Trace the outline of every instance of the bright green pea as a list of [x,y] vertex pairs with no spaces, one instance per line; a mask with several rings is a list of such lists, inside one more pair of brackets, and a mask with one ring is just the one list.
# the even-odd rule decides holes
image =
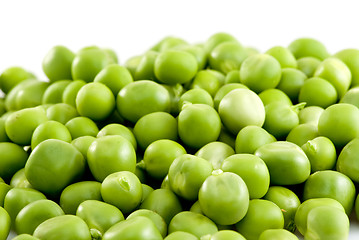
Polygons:
[[63,92],[64,92],[66,88],[72,81],[70,80],[59,80],[49,85],[43,94],[42,100],[42,104],[46,104],[61,103],[62,101]]
[[221,230],[213,234],[208,238],[211,240],[245,240],[245,238],[239,233],[233,230]]
[[63,124],[65,124],[70,120],[73,118],[78,117],[79,115],[75,107],[65,103],[58,103],[49,107],[46,111],[47,116],[49,120],[53,120],[59,122]]
[[156,189],[148,195],[148,197],[141,203],[140,208],[141,209],[148,209],[158,213],[165,221],[167,225],[169,224],[171,220],[174,216],[182,211],[182,207],[180,202],[178,198],[171,190],[167,189]]
[[157,45],[151,48],[151,50],[162,52],[166,50],[175,48],[175,49],[180,46],[187,45],[188,43],[183,39],[176,37],[172,36],[168,36],[164,38],[157,44]]
[[168,172],[169,182],[170,186],[174,193],[188,200],[196,200],[198,196],[199,189],[207,177],[211,175],[213,168],[211,163],[204,159],[193,155],[188,154],[184,154],[176,158],[171,165]]
[[359,69],[358,71],[359,63],[359,50],[357,49],[344,49],[334,54],[334,57],[336,57],[343,61],[348,67],[350,69],[352,77],[351,86],[353,87],[359,85]]
[[296,228],[294,221],[297,210],[301,203],[298,197],[294,192],[287,188],[280,186],[270,186],[265,196],[264,195],[264,199],[274,202],[281,210],[283,214],[284,220],[284,229],[286,229],[292,232],[294,232]]
[[227,33],[223,32],[219,32],[210,36],[207,40],[204,45],[204,47],[207,53],[209,53],[218,45],[224,42],[228,42],[232,41],[237,42],[236,38],[233,36]]
[[290,106],[292,105],[292,102],[288,95],[281,90],[272,88],[273,89],[269,89],[265,90],[259,94],[258,95],[262,101],[264,105],[265,106],[269,104],[277,101]]
[[79,179],[83,175],[85,168],[85,160],[81,153],[71,144],[57,139],[49,139],[40,143],[31,153],[25,165],[25,171],[26,177],[32,186],[46,194],[53,196],[60,194],[63,189],[71,183]]
[[65,125],[68,129],[72,137],[72,139],[75,139],[82,136],[97,136],[99,130],[95,122],[89,118],[85,117],[75,117],[67,122]]
[[0,142],[0,177],[4,179],[5,181],[9,181],[13,175],[14,174],[19,170],[24,167],[28,157],[28,155],[24,149],[20,146],[16,144],[9,142]]
[[279,46],[275,46],[267,50],[266,54],[268,54],[272,56],[277,59],[280,64],[282,68],[297,68],[297,63],[295,58],[291,51],[287,48]]
[[27,179],[25,174],[25,170],[26,169],[22,168],[13,175],[10,182],[10,186],[14,188],[16,187],[21,188],[33,188]]
[[308,178],[310,174],[310,163],[307,157],[304,152],[300,147],[293,143],[284,141],[279,141],[277,142],[269,143],[264,145],[260,147],[255,151],[255,155],[261,158],[266,164],[268,168],[270,175],[270,180],[272,185],[290,185],[297,184],[305,182]]
[[4,208],[0,206],[0,220],[1,224],[0,233],[0,239],[6,240],[10,232],[11,225],[11,221],[10,217],[8,213]]
[[240,75],[239,70],[233,70],[229,72],[226,75],[225,80],[225,84],[234,83],[240,83]]
[[342,103],[349,103],[354,105],[358,107],[359,109],[359,87],[354,87],[350,89],[349,89],[340,100],[339,102]]
[[314,57],[303,57],[298,59],[297,60],[297,68],[305,74],[306,74],[308,78],[313,77],[315,71],[321,61],[318,59]]
[[64,216],[59,216],[51,218],[41,223],[35,230],[33,235],[38,238],[42,240],[54,240],[67,239],[88,240],[92,240],[91,236],[90,231],[88,227],[84,221],[79,217],[72,215],[62,215]]
[[144,54],[139,62],[138,66],[136,68],[134,76],[134,80],[153,80],[153,81],[157,80],[157,79],[154,72],[154,67],[155,61],[159,53],[154,51],[149,51]]
[[[201,209],[204,214],[217,224],[226,225],[231,225],[240,221],[247,213],[249,202],[249,196],[248,189],[245,182],[239,175],[231,172],[224,172],[221,170],[215,170],[203,183],[199,191],[198,200]],[[268,180],[268,186],[269,184],[269,178]]]
[[31,143],[31,149],[35,149],[36,146],[43,141],[49,139],[56,139],[64,141],[70,143],[72,140],[71,135],[69,131],[64,125],[59,122],[55,121],[48,121],[39,125],[35,130],[32,136]]
[[[150,186],[142,183],[141,185],[142,187],[142,194],[141,203],[155,190]],[[142,182],[142,179],[139,177],[138,177],[141,182]],[[136,176],[139,176],[136,173],[135,171]]]
[[225,143],[215,141],[217,142],[212,142],[205,145],[196,152],[195,155],[196,156],[200,157],[208,161],[212,164],[213,169],[219,169],[221,166],[223,161],[228,157],[234,154],[235,153],[232,147]]
[[86,83],[85,81],[81,80],[74,80],[68,85],[66,87],[63,92],[62,98],[62,102],[70,105],[74,107],[76,107],[76,97],[78,92]]
[[37,227],[39,225],[46,220],[54,217],[64,215],[64,212],[58,204],[50,200],[45,199],[41,200],[38,200],[30,203],[23,208],[21,210],[16,217],[15,222],[15,229],[17,234],[24,234],[22,233],[32,234]]
[[4,203],[5,197],[7,193],[12,187],[9,185],[3,182],[0,182],[0,207],[4,207]]
[[[136,167],[136,154],[134,149],[131,143],[126,139],[118,135],[110,135],[98,138],[92,142],[88,150],[87,154],[87,158],[88,164],[92,174],[97,181],[102,181],[110,174],[120,171],[127,171],[134,172]],[[106,148],[106,151],[102,150]]]
[[215,109],[219,109],[218,108],[220,102],[223,98],[226,95],[231,91],[235,89],[240,89],[242,88],[247,89],[249,88],[244,85],[239,83],[229,83],[224,85],[220,88],[219,88],[214,97],[214,105]]
[[342,147],[344,146],[353,139],[359,136],[359,125],[357,124],[359,121],[359,109],[355,106],[350,104],[344,103],[338,103],[340,104],[335,104],[328,107],[324,111],[320,116],[318,124],[318,130],[320,135],[327,137],[333,142],[336,147]]
[[190,45],[182,44],[174,47],[174,49],[175,49],[187,52],[191,54],[196,58],[198,66],[198,70],[204,69],[206,67],[207,61],[207,55],[205,50],[204,47],[203,47],[196,45]]
[[130,72],[133,78],[135,75],[135,73],[138,66],[141,61],[141,60],[143,56],[144,55],[140,55],[138,56],[134,56],[128,59],[127,60],[124,64],[124,65]]
[[163,239],[160,232],[156,227],[152,220],[146,217],[142,216],[138,216],[127,220],[121,221],[117,223],[107,230],[103,236],[102,240],[115,240],[119,239],[124,240],[161,240]]
[[300,124],[293,128],[288,134],[286,138],[286,141],[294,143],[301,147],[304,144],[308,141],[313,139],[319,136],[318,131],[318,127],[313,124],[307,123],[305,124]]
[[132,131],[127,127],[121,124],[113,123],[105,126],[98,132],[97,137],[98,138],[103,136],[112,135],[119,135],[125,138],[129,141],[130,141],[136,151],[137,147],[137,142],[135,137]]
[[190,81],[194,77],[197,72],[198,68],[198,64],[196,59],[193,55],[189,53],[184,51],[172,50],[168,50],[160,53],[157,57],[155,61],[154,67],[154,71],[155,75],[160,82],[172,85],[178,83],[182,84]]
[[326,170],[322,171],[318,171],[312,174],[305,183],[303,193],[303,199],[305,200],[313,198],[332,198],[336,200],[342,204],[347,214],[350,214],[353,208],[356,195],[356,190],[354,185],[350,178],[342,173],[330,170]]
[[336,165],[336,170],[344,174],[350,178],[353,182],[358,183],[359,181],[358,173],[359,169],[359,165],[357,160],[358,158],[358,153],[359,139],[355,138],[346,145],[345,146],[341,151],[338,157],[338,159]]
[[247,153],[252,154],[261,146],[268,143],[275,142],[276,140],[274,136],[270,134],[264,129],[258,126],[249,125],[241,129],[238,133],[235,142],[235,152],[238,153]]
[[199,240],[197,239],[199,238],[194,235],[190,233],[182,231],[175,231],[177,232],[172,232],[172,233],[167,235],[164,239],[165,240],[184,240],[182,239],[191,240]]
[[124,217],[122,213],[119,209],[112,205],[98,200],[86,200],[79,205],[76,212],[76,216],[80,217],[85,221],[89,228],[92,236],[96,237],[93,235],[99,232],[102,235],[112,226],[119,222],[124,220]]
[[320,136],[310,140],[303,145],[301,147],[306,154],[311,164],[311,172],[313,173],[317,171],[326,170],[330,170],[334,168],[337,161],[337,158],[336,149],[333,143],[326,137]]
[[131,213],[126,219],[126,220],[135,218],[139,216],[141,216],[149,218],[155,225],[158,230],[161,234],[163,238],[166,237],[167,233],[167,225],[162,217],[157,213],[151,210],[145,209],[140,209]]
[[6,94],[13,88],[18,84],[23,81],[32,77],[31,73],[30,73],[21,67],[15,66],[6,69],[1,73],[0,78],[0,87],[2,91]]
[[87,155],[88,149],[92,143],[96,138],[92,136],[83,136],[75,139],[70,143],[81,152],[85,160],[87,160]]
[[225,127],[233,134],[237,135],[240,130],[245,127],[249,125],[255,125],[260,127],[264,124],[265,116],[265,111],[264,106],[260,98],[253,91],[246,89],[237,89],[233,90],[223,97],[219,104],[218,111],[222,121]]
[[318,126],[318,122],[321,114],[323,113],[324,109],[318,106],[308,106],[310,107],[305,107],[299,111],[298,115],[299,117],[299,122],[300,124],[309,123],[313,124],[317,126]]
[[329,57],[329,53],[328,53],[326,48],[322,43],[315,39],[309,38],[298,38],[290,43],[288,47],[288,48],[293,54],[297,59],[304,57],[314,57],[319,59],[322,60],[328,57]]
[[181,140],[188,146],[195,149],[198,149],[210,142],[215,141],[218,139],[221,129],[221,120],[217,111],[213,108],[205,104],[191,104],[189,103],[183,107],[181,111],[178,116],[178,134]]
[[284,229],[267,229],[260,235],[258,240],[298,240],[298,237],[289,231]]
[[166,112],[154,112],[146,115],[140,118],[136,123],[134,127],[133,132],[137,140],[138,145],[143,149],[145,149],[153,142],[157,140],[164,139],[168,139],[176,141],[178,137],[178,133],[177,120],[173,116]]
[[[145,166],[146,171],[150,176],[160,180],[164,179],[168,172],[170,166],[175,159],[176,158],[184,154],[186,154],[186,150],[178,143],[174,141],[167,139],[162,139],[153,142],[146,148],[144,154],[143,159]],[[164,152],[163,149],[167,149]]]
[[213,234],[219,231],[215,223],[207,217],[201,214],[188,211],[184,211],[175,215],[171,221],[168,227],[168,233],[170,233],[178,231],[182,231],[190,233],[200,238],[205,235],[209,234]]
[[50,49],[48,53],[45,56],[42,62],[42,68],[47,77],[49,78],[50,82],[52,82],[64,79],[72,79],[71,70],[71,65],[75,55],[71,50],[64,46],[58,45]]
[[281,210],[277,205],[270,201],[261,199],[254,199],[249,201],[249,206],[248,211],[245,217],[239,222],[235,224],[235,229],[241,234],[248,240],[254,240],[259,238],[260,234],[264,231],[268,229],[279,229],[283,228],[284,224],[284,219]]
[[17,111],[13,113],[6,119],[5,123],[5,127],[6,133],[10,140],[20,145],[30,145],[32,135],[37,126],[44,122],[48,120],[44,109],[40,107],[36,107],[34,108],[28,108]]
[[350,70],[345,64],[344,62],[339,59],[333,57],[331,58],[326,59],[319,64],[314,74],[314,77],[319,77],[323,78],[328,81],[334,86],[337,91],[339,98],[342,98],[345,93],[349,88],[351,84],[351,78],[352,78]]
[[67,186],[61,193],[59,203],[61,207],[66,214],[70,214],[74,215],[79,205],[83,202],[87,200],[102,200],[101,193],[101,183],[94,181],[81,181],[83,182],[78,182]]
[[[236,154],[224,159],[222,164],[221,169],[226,172],[231,172],[236,174],[242,178],[246,185],[248,189],[250,199],[258,198],[262,198],[267,192],[269,187],[270,181],[270,177],[268,169],[264,161],[258,157],[252,154]],[[230,225],[228,224],[222,224],[225,225]]]
[[[12,111],[19,110],[19,107],[17,101],[18,96],[20,91],[24,92],[27,87],[32,85],[35,83],[33,82],[38,82],[37,80],[30,78],[31,79],[26,79],[22,81],[12,88],[6,95],[5,100],[4,98],[5,109],[8,111]],[[35,97],[40,103],[42,103],[42,99],[43,93],[36,95],[32,93],[31,95]],[[40,98],[41,96],[41,100]]]
[[279,84],[281,77],[281,66],[279,62],[275,58],[270,55],[266,54],[256,54],[251,56],[250,56],[244,60],[240,68],[240,81],[247,86],[252,90],[259,93],[267,89],[274,88]]
[[141,80],[129,84],[122,88],[119,93],[117,97],[117,109],[122,117],[134,123],[138,121],[141,117],[149,113],[162,111],[165,112],[169,112],[171,108],[171,101],[170,96],[168,92],[164,87],[159,84],[152,81],[146,80]]
[[[109,175],[103,180],[101,188],[101,195],[104,201],[113,205],[120,209],[124,213],[129,213],[133,211],[140,204],[142,197],[142,188],[141,183],[138,178],[134,173],[127,171],[121,171],[119,172],[115,172]],[[120,198],[117,196],[121,196]]]
[[193,88],[200,88],[206,90],[213,98],[216,93],[223,83],[222,83],[220,78],[218,78],[218,74],[214,70],[210,70],[206,69],[207,70],[202,70],[197,73],[194,78],[192,82],[190,87]]
[[26,86],[18,85],[19,87],[20,88],[15,87],[14,89],[16,88],[16,97],[14,98],[16,109],[22,109],[26,108],[35,107],[39,105],[41,105],[43,96],[45,92],[49,85],[49,83],[35,80],[34,80],[27,82]]
[[198,104],[206,104],[212,107],[214,106],[213,99],[211,95],[204,89],[200,88],[193,88],[183,93],[180,98],[178,102],[178,109],[182,109],[185,104],[187,103]]
[[21,234],[16,236],[12,239],[15,240],[40,240],[40,239],[31,235],[27,234]]
[[[292,102],[296,103],[298,100],[299,93],[303,85],[306,81],[307,77],[304,73],[299,70],[292,68],[283,68],[282,71],[281,79],[277,87],[279,89],[283,91],[290,98]],[[300,99],[299,102],[301,102]]]

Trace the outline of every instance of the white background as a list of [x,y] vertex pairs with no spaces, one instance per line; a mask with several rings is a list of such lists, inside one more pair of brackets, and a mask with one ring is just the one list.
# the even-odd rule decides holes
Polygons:
[[[41,68],[42,59],[51,47],[59,44],[64,45],[75,51],[85,46],[92,45],[112,48],[117,52],[121,64],[130,57],[142,53],[162,38],[169,35],[180,37],[191,43],[204,42],[211,34],[221,31],[232,33],[243,45],[253,46],[263,51],[277,45],[286,46],[295,39],[301,37],[310,37],[315,38],[323,42],[331,54],[345,48],[359,48],[359,7],[355,0],[327,1],[305,0],[299,1],[281,0],[263,1],[255,0],[237,1],[223,0],[219,1],[185,0],[178,1],[164,0],[140,0],[124,1],[104,0],[100,1],[84,0],[66,0],[58,1],[36,0],[14,0],[8,1],[0,0],[0,72],[9,67],[16,65],[21,66],[31,71],[41,79],[46,80]],[[359,239],[359,222],[352,223],[350,239]]]

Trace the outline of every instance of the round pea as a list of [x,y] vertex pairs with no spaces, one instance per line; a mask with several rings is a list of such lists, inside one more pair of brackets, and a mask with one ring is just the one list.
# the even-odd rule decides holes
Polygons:
[[308,141],[318,137],[318,127],[313,124],[307,123],[305,124],[300,124],[293,128],[288,134],[286,138],[286,141],[295,143],[296,144],[301,147],[304,144]]
[[359,109],[359,87],[354,87],[350,89],[349,89],[340,100],[339,102],[342,103],[349,103],[358,107]]
[[234,154],[235,153],[232,147],[225,143],[216,141],[217,142],[211,142],[207,144],[198,150],[195,154],[197,156],[207,160],[208,161],[212,164],[213,169],[219,169],[221,166],[223,161],[228,157]]
[[46,111],[47,116],[49,120],[53,120],[63,124],[65,124],[70,120],[73,118],[78,117],[79,115],[75,107],[65,103],[58,103],[49,107]]
[[43,95],[42,100],[42,104],[48,104],[61,103],[63,94],[66,88],[72,81],[70,80],[59,80],[55,82],[48,86]]
[[184,240],[182,239],[191,240],[198,240],[198,238],[194,235],[190,233],[182,231],[175,231],[177,232],[172,232],[172,233],[167,235],[164,239],[165,240]]
[[351,86],[353,87],[359,85],[359,72],[358,68],[359,64],[359,50],[357,49],[344,49],[334,54],[334,57],[336,57],[343,61],[348,67],[350,69],[352,77]]
[[[282,69],[282,72],[280,81],[277,87],[279,89],[283,91],[291,100],[291,101],[295,103],[298,102],[298,97],[301,89],[304,83],[305,85],[307,78],[307,77],[304,73],[299,70],[292,68],[284,68],[286,69]],[[300,99],[299,102],[303,102]]]
[[4,203],[5,197],[7,193],[11,188],[12,190],[12,186],[9,185],[3,182],[0,182],[0,207],[4,207]]
[[281,66],[281,68],[297,68],[297,63],[296,59],[292,53],[289,49],[281,46],[275,46],[266,51],[266,54],[268,54],[272,56],[277,59]]
[[219,32],[210,36],[207,40],[204,45],[204,47],[207,53],[210,53],[215,47],[221,43],[226,42],[232,41],[237,42],[236,38],[230,34],[228,33],[223,32]]
[[10,182],[10,186],[14,188],[14,187],[23,188],[32,188],[31,184],[29,182],[26,177],[25,173],[25,169],[23,168],[22,168],[13,175]]
[[136,68],[134,75],[134,80],[151,80],[156,81],[157,79],[154,72],[154,67],[155,61],[159,53],[155,51],[151,51],[151,50],[144,54],[139,62],[138,66]]
[[0,221],[2,225],[1,224],[0,235],[0,239],[7,239],[8,236],[10,232],[11,225],[11,221],[10,217],[8,213],[4,208],[0,206]]
[[157,213],[151,210],[145,209],[140,209],[131,213],[126,219],[126,220],[135,218],[139,216],[141,216],[149,218],[153,222],[163,238],[166,237],[167,233],[167,225],[162,217]]
[[239,70],[233,70],[229,72],[228,72],[225,77],[225,84],[236,83],[240,83],[240,79]]
[[6,69],[1,73],[0,78],[0,87],[2,91],[6,94],[10,92],[11,89],[21,82],[32,77],[32,75],[27,71],[21,67],[15,66]]
[[70,105],[76,108],[76,97],[78,92],[86,83],[85,81],[81,80],[75,80],[66,86],[66,87],[63,92],[62,97],[62,102]]
[[198,70],[204,69],[206,67],[207,61],[207,55],[205,50],[204,47],[197,45],[192,45],[182,44],[174,47],[174,49],[175,49],[187,52],[191,54],[196,58],[198,65]]
[[24,149],[20,146],[16,144],[9,142],[0,142],[0,177],[4,179],[5,181],[9,181],[14,174],[25,166],[28,156],[28,155]]
[[350,178],[353,182],[358,183],[359,181],[358,173],[359,169],[359,165],[357,159],[357,155],[359,143],[359,139],[355,138],[346,145],[345,146],[341,151],[338,158],[336,165],[336,169]]
[[300,110],[298,114],[299,118],[299,123],[302,124],[306,123],[310,123],[314,125],[318,126],[318,122],[321,114],[323,113],[324,109],[318,106],[308,106],[310,107],[306,107]]
[[265,90],[259,94],[258,95],[262,101],[264,105],[265,106],[271,103],[276,102],[280,102],[283,104],[287,105],[292,106],[292,102],[288,95],[281,90],[280,89],[272,88],[273,89],[269,89]]
[[244,85],[239,83],[229,83],[224,85],[220,88],[219,88],[214,97],[214,105],[215,109],[218,109],[219,104],[223,97],[231,91],[235,89],[240,89],[242,88],[247,89],[249,88]]
[[80,116],[81,117],[77,117],[70,119],[65,125],[68,129],[71,135],[72,139],[75,139],[82,136],[97,136],[99,130],[95,122],[89,118]]
[[114,135],[119,135],[125,138],[129,141],[130,141],[136,151],[137,147],[137,142],[135,137],[132,131],[127,127],[121,124],[116,123],[112,123],[105,126],[98,132],[97,137],[98,138],[103,136]]
[[215,233],[210,236],[210,240],[245,240],[245,238],[239,233],[233,230],[221,230]]
[[260,235],[258,240],[298,240],[298,237],[289,231],[284,229],[267,229]]
[[319,59],[322,60],[328,57],[329,57],[329,53],[327,51],[326,47],[319,41],[315,39],[311,38],[300,38],[293,41],[289,44],[288,48],[298,60],[298,58],[307,57],[314,57]]
[[16,236],[12,239],[15,240],[40,240],[40,239],[31,235],[27,234],[21,234]]
[[212,107],[214,105],[212,96],[205,90],[201,88],[194,88],[192,89],[191,89],[182,94],[178,102],[178,109],[182,109],[183,107],[186,103],[199,104],[206,104]]
[[315,71],[321,61],[317,58],[313,57],[304,57],[297,59],[297,68],[307,75],[308,78],[313,77]]
[[197,73],[194,78],[192,82],[190,87],[193,88],[200,88],[205,90],[213,97],[221,86],[223,85],[222,79],[224,79],[224,76],[219,72],[212,70],[211,70],[205,69],[207,70],[202,70]]
[[[14,99],[14,104],[17,110],[18,109],[22,109],[26,108],[35,107],[41,105],[43,96],[45,92],[49,85],[49,83],[35,80],[30,80],[27,84],[23,86],[19,84],[14,88],[14,91],[16,91],[16,95]],[[18,89],[17,87],[18,85],[19,87]]]

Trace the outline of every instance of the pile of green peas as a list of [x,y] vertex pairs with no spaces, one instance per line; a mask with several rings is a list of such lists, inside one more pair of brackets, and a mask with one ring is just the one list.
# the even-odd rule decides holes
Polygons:
[[285,47],[276,46],[262,53],[251,47],[244,46],[233,36],[227,33],[215,33],[202,43],[191,44],[178,37],[166,37],[146,52],[129,59],[120,66],[116,53],[111,49],[94,46],[84,47],[75,53],[63,46],[55,46],[43,57],[42,68],[48,79],[42,81],[29,71],[17,66],[5,69],[0,76],[0,88],[5,95],[0,100],[0,240],[7,239],[10,231],[16,232],[15,240],[92,240],[245,240],[296,240],[299,233],[307,240],[345,240],[349,234],[349,217],[354,211],[359,217],[359,201],[356,190],[359,179],[359,49],[345,49],[330,55],[322,43],[312,38],[298,38]]

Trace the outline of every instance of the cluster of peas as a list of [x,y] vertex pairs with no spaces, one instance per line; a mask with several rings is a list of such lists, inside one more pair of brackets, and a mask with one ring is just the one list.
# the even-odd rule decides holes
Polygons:
[[10,67],[0,74],[0,86],[5,96],[0,102],[0,240],[6,240],[11,228],[17,233],[16,240],[98,239],[109,240],[282,240],[294,240],[299,238],[293,233],[296,229],[308,240],[343,240],[349,237],[349,216],[355,208],[358,217],[359,209],[355,184],[359,182],[359,86],[359,49],[345,49],[333,55],[329,54],[323,44],[314,39],[302,38],[293,41],[286,47],[275,46],[264,53],[242,45],[230,34],[218,33],[211,36],[202,44],[189,44],[181,38],[166,37],[143,55],[132,57],[123,65],[119,65],[114,51],[94,46],[84,48],[75,53],[63,46],[54,46],[43,59],[43,70],[49,81],[41,81],[21,67]]

